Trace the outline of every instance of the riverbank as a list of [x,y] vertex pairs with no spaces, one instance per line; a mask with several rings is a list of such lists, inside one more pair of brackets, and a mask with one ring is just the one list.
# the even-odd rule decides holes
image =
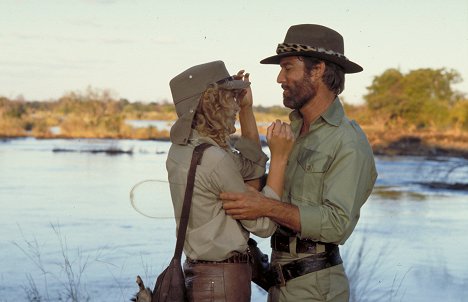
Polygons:
[[370,127],[362,127],[367,135],[374,152],[377,155],[400,156],[417,156],[434,157],[443,156],[460,157],[468,159],[468,133],[451,131],[441,132],[443,131],[417,131],[405,129],[373,129]]
[[[449,131],[444,132],[438,131],[410,131],[406,129],[376,129],[372,127],[362,126],[376,155],[397,156],[417,156],[436,157],[441,156],[460,157],[468,159],[468,133]],[[152,136],[146,137],[129,135],[109,136],[92,135],[80,136],[75,136],[56,134],[52,134],[45,136],[39,136],[31,134],[18,135],[14,136],[0,136],[0,141],[29,137],[33,137],[37,139],[119,139],[169,141],[168,131],[154,131]],[[259,127],[259,130],[262,135],[266,135],[266,127]]]

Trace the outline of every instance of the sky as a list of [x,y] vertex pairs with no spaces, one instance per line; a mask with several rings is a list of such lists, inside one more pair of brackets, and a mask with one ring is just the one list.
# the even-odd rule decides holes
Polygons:
[[223,60],[232,75],[242,68],[251,74],[254,104],[265,106],[282,105],[282,91],[276,80],[279,69],[278,65],[261,65],[259,60],[275,54],[277,44],[282,42],[290,25],[308,23],[320,24],[334,29],[343,35],[345,43],[345,56],[364,67],[364,72],[346,75],[346,86],[342,96],[347,103],[361,104],[369,86],[374,78],[390,68],[396,68],[405,73],[418,68],[441,68],[454,69],[460,73],[464,81],[453,88],[468,95],[468,1],[464,0],[325,0],[284,1],[262,0],[210,1],[166,0],[0,0],[0,95],[11,99],[42,100],[56,99],[70,92],[84,92],[90,87],[97,90],[110,90],[113,96],[131,101],[155,102],[172,101],[169,85],[170,79],[191,66],[216,60]]

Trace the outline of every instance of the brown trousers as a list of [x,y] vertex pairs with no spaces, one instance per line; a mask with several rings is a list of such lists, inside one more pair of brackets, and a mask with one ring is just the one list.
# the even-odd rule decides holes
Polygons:
[[246,302],[250,301],[251,293],[251,268],[249,263],[194,263],[185,262],[184,265],[185,280],[189,301],[194,302]]

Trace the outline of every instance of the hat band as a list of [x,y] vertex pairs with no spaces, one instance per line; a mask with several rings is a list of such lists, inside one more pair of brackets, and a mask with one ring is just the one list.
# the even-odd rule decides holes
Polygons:
[[279,43],[276,52],[278,54],[294,52],[306,52],[308,51],[321,53],[329,55],[332,55],[343,59],[348,60],[343,54],[330,50],[323,48],[318,47],[314,47],[306,45],[294,43],[281,43],[280,45]]

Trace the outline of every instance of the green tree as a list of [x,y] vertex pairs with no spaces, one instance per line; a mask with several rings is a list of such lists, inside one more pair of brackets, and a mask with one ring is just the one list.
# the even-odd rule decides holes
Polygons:
[[368,92],[364,97],[367,105],[370,110],[386,116],[389,121],[398,120],[420,127],[437,126],[447,126],[450,122],[450,110],[463,96],[453,90],[452,85],[458,83],[462,80],[458,72],[454,70],[448,70],[444,68],[436,69],[425,68],[410,71],[406,74],[401,73],[398,69],[388,69],[381,75],[374,78],[372,84],[367,88]]
[[454,105],[450,113],[451,120],[455,127],[466,130],[468,130],[468,99],[461,99],[455,104]]
[[371,86],[367,87],[369,93],[364,96],[369,109],[376,111],[385,111],[391,114],[398,114],[402,103],[403,75],[398,69],[388,69],[381,75],[374,78]]

